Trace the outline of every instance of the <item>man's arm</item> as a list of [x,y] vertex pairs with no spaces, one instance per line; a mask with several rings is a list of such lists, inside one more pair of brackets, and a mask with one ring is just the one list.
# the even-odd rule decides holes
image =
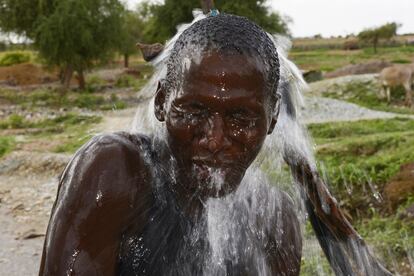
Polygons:
[[305,205],[309,214],[309,218],[321,246],[336,275],[371,275],[379,276],[392,274],[384,268],[376,258],[372,255],[364,241],[355,230],[346,218],[335,199],[328,190],[327,187],[317,171],[313,170],[310,165],[303,161],[293,160],[285,158],[297,183],[301,185],[305,195]]
[[54,205],[46,236],[39,275],[115,275],[117,268],[119,247],[122,233],[133,221],[142,220],[144,215],[143,210],[147,210],[147,196],[138,196],[148,194],[147,184],[149,176],[139,150],[139,146],[128,140],[124,135],[115,134],[96,137],[81,149],[74,157],[65,170],[60,181],[57,199]]

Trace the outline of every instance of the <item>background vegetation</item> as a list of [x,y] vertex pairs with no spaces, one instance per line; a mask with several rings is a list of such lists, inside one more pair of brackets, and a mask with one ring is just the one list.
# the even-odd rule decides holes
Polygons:
[[[136,93],[148,80],[152,73],[152,68],[144,63],[135,46],[136,42],[164,42],[174,34],[177,24],[192,21],[191,9],[201,6],[199,0],[167,0],[162,4],[144,2],[133,10],[127,10],[118,0],[0,0],[0,28],[2,32],[24,37],[27,44],[0,43],[0,74],[7,75],[19,65],[33,65],[32,69],[39,68],[53,75],[59,83],[38,81],[37,85],[20,86],[11,84],[13,79],[0,80],[0,104],[7,112],[0,113],[0,157],[8,156],[11,152],[24,150],[55,152],[72,154],[94,134],[93,130],[113,110],[133,108],[137,104]],[[308,126],[314,138],[321,170],[325,171],[333,193],[347,212],[360,233],[376,248],[389,267],[403,274],[410,275],[409,269],[405,269],[403,264],[408,264],[414,247],[414,222],[407,214],[407,209],[414,204],[414,194],[407,194],[397,207],[390,208],[383,194],[384,188],[399,172],[402,165],[414,162],[414,120],[405,117],[384,120],[315,124]],[[349,65],[381,60],[393,63],[408,64],[414,61],[414,46],[407,42],[412,36],[395,36],[398,25],[393,22],[383,26],[367,29],[349,37],[295,39],[290,57],[301,69],[329,72]],[[389,111],[401,114],[413,114],[412,110],[401,105],[405,93],[400,88],[396,88],[394,100],[390,105],[378,97],[378,83],[352,83],[326,91],[323,96],[353,103],[376,110]],[[289,34],[288,19],[268,9],[268,1],[239,0],[235,1],[216,0],[216,6],[220,11],[246,16],[256,22],[268,31]],[[303,261],[302,275],[315,275],[324,272],[329,274],[329,268],[323,255]],[[79,87],[72,81],[75,74]]]

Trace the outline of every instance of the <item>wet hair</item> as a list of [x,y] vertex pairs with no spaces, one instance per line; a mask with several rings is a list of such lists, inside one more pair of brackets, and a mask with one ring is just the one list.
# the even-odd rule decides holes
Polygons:
[[271,96],[271,103],[273,107],[278,98],[277,93],[277,89],[279,81],[280,70],[278,54],[275,45],[267,33],[260,27],[251,21],[244,17],[226,14],[220,14],[216,16],[211,16],[196,22],[183,32],[179,37],[175,43],[168,61],[167,66],[166,87],[167,91],[171,91],[180,87],[182,80],[182,73],[183,59],[187,57],[190,58],[200,54],[207,50],[215,50],[220,53],[229,54],[238,54],[254,58],[263,64],[265,76],[266,88]]

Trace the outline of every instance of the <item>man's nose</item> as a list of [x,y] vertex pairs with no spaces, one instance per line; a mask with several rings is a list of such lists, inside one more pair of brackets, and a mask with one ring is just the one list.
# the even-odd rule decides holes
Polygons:
[[204,128],[204,132],[205,136],[200,140],[200,144],[209,150],[213,154],[231,145],[231,141],[227,138],[226,133],[225,124],[223,119],[221,115],[217,113],[213,113],[208,120]]

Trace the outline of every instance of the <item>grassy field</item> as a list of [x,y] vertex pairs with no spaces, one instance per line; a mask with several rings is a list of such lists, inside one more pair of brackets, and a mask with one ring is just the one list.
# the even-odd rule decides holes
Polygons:
[[387,200],[381,197],[385,184],[400,170],[400,166],[414,161],[414,121],[406,118],[395,118],[397,119],[363,121],[355,122],[316,124],[310,125],[309,129],[315,140],[317,147],[317,158],[320,163],[320,167],[327,177],[330,184],[330,188],[340,204],[353,219],[353,224],[364,238],[374,247],[390,268],[397,269],[401,268],[403,272],[407,270],[406,266],[409,262],[408,255],[414,247],[414,224],[412,219],[402,217],[405,209],[414,203],[414,195],[408,195],[395,211],[390,211],[387,207]]
[[353,103],[365,107],[376,110],[404,114],[410,114],[414,113],[414,109],[405,106],[405,90],[401,87],[393,88],[391,94],[392,96],[390,104],[383,98],[379,97],[379,92],[381,88],[376,80],[369,82],[350,82],[343,86],[339,87],[339,85],[333,88],[332,91],[327,90],[323,94],[323,96]]
[[[398,118],[386,120],[374,120],[354,122],[319,124],[310,125],[309,129],[317,145],[317,158],[323,165],[329,177],[331,187],[341,200],[342,205],[355,215],[368,212],[367,207],[372,206],[376,200],[373,190],[381,193],[384,186],[390,178],[398,172],[401,165],[414,161],[414,119]],[[348,196],[351,189],[353,196]]]
[[303,70],[319,70],[327,72],[335,70],[347,65],[352,64],[362,63],[375,60],[383,60],[395,63],[409,63],[414,62],[414,46],[401,46],[397,47],[382,47],[378,48],[378,53],[374,53],[373,48],[367,48],[356,50],[324,49],[308,50],[293,49],[290,54],[290,58]]
[[[95,125],[101,121],[101,117],[97,116],[90,116],[73,113],[57,116],[53,118],[36,121],[30,121],[19,115],[14,114],[0,120],[0,158],[13,150],[23,150],[30,146],[30,151],[39,151],[64,152],[73,153],[88,140],[92,137],[91,127]],[[45,147],[36,147],[36,144],[41,145],[48,145]]]

